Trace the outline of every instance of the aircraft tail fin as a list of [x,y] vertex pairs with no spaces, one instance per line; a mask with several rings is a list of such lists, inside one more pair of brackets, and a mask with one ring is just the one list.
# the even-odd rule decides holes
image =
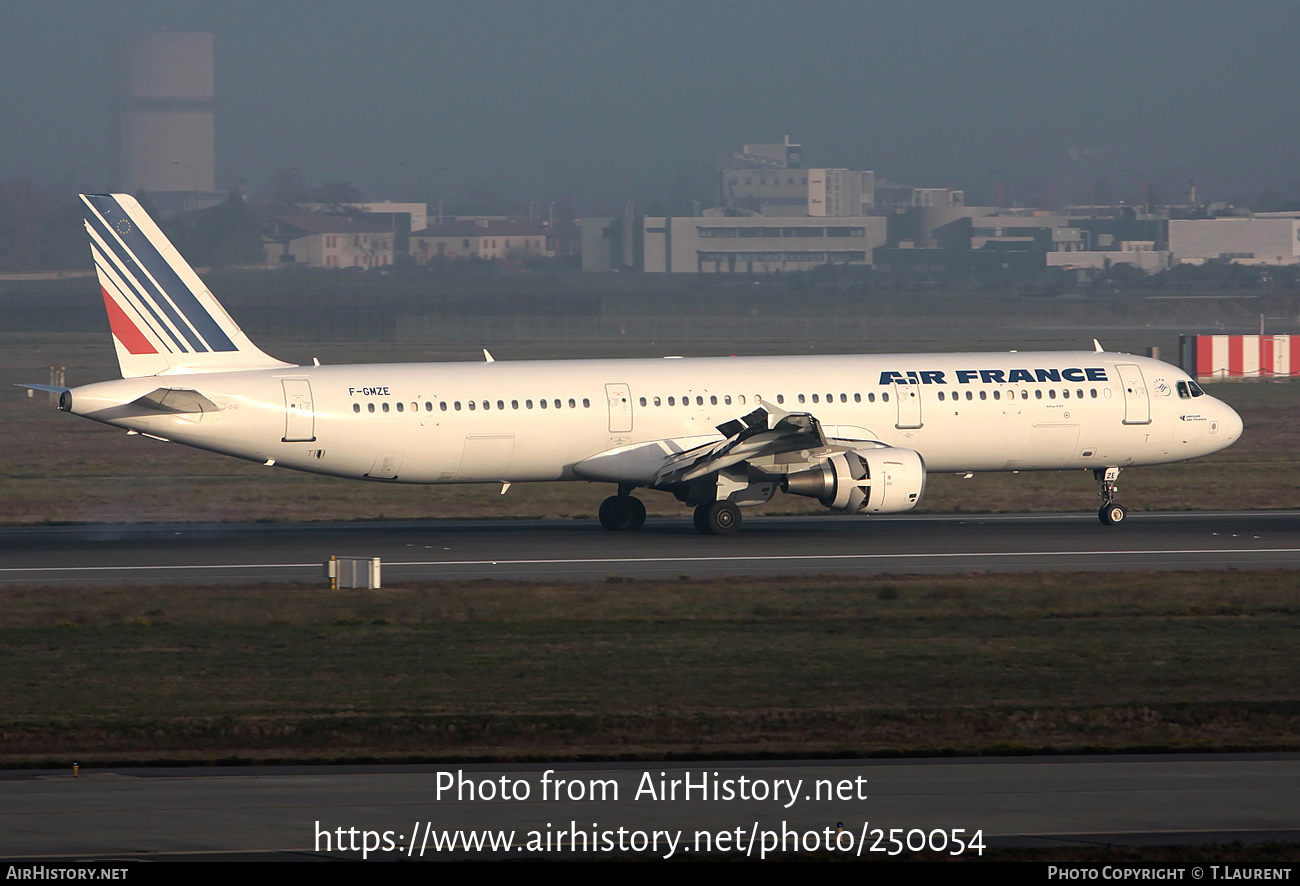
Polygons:
[[123,194],[81,195],[86,228],[122,374],[127,378],[173,373],[232,371],[290,366],[265,354],[251,342],[133,196]]

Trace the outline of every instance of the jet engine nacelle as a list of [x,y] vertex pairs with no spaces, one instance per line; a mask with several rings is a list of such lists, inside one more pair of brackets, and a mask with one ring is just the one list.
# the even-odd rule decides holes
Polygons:
[[813,497],[830,509],[852,514],[905,512],[914,508],[923,494],[926,481],[925,465],[919,453],[908,449],[887,447],[878,449],[843,451],[830,456],[811,469],[788,474],[782,484],[783,490],[792,494]]

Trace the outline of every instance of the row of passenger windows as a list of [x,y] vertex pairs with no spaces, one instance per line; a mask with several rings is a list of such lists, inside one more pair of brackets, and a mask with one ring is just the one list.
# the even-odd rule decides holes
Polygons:
[[[849,403],[876,402],[877,394],[843,393],[803,394],[794,395],[798,404],[813,403]],[[506,400],[439,401],[439,411],[507,410]],[[640,406],[680,406],[704,405],[704,395],[684,395],[680,397],[670,396],[639,397]],[[522,409],[577,409],[579,401],[575,398],[542,398],[536,401],[529,399],[522,401]],[[399,413],[407,411],[407,403],[398,400],[393,407],[387,402],[378,403],[378,409],[386,414],[393,408]],[[709,395],[709,405],[733,405],[733,395]],[[939,390],[936,397],[940,401],[961,399],[961,392]],[[1054,400],[1058,398],[1058,389],[1048,388],[1045,398]],[[521,409],[521,401],[513,398],[509,403],[510,410]],[[989,390],[983,388],[977,393],[980,400],[989,400]],[[746,405],[746,395],[737,395],[734,399],[735,405]],[[1060,399],[1071,399],[1071,389],[1062,389],[1059,394]],[[1073,396],[1077,399],[1085,399],[1084,389],[1074,389]],[[1030,398],[1029,390],[1021,389],[1018,397],[1024,401]],[[411,402],[408,407],[411,412],[421,411],[419,402]],[[992,400],[1002,400],[1002,390],[993,389]],[[590,398],[581,398],[581,407],[588,410],[591,406]],[[425,401],[422,408],[426,412],[434,411],[432,401]],[[1034,390],[1034,399],[1044,399],[1044,392],[1042,388]],[[776,404],[785,405],[785,394],[776,394]],[[966,389],[965,400],[975,400],[975,392]],[[889,392],[881,392],[880,402],[890,402]],[[376,413],[376,403],[366,403],[367,412]],[[1017,392],[1013,390],[1006,393],[1007,400],[1016,400]],[[1097,388],[1092,388],[1087,395],[1094,399],[1098,397]],[[354,414],[362,411],[361,403],[353,403]],[[1184,384],[1180,383],[1179,396],[1187,396],[1180,387]],[[761,399],[761,395],[754,395],[755,404]]]
[[[1046,399],[1057,399],[1058,395],[1057,389],[1047,389]],[[1059,396],[1063,399],[1070,399],[1072,395],[1070,389],[1062,389]],[[1002,400],[1002,392],[996,388],[992,393],[992,400]],[[1030,399],[1030,393],[1022,388],[1019,392],[1020,399],[1025,400]],[[1076,389],[1074,395],[1076,399],[1085,399],[1084,389]],[[1041,388],[1034,391],[1035,399],[1044,399],[1044,392]],[[979,390],[979,399],[988,400],[988,390]],[[974,400],[974,393],[968,389],[965,393],[965,400]],[[1016,399],[1017,391],[1007,391],[1007,399],[1012,400]],[[954,391],[950,395],[953,402],[960,399],[960,392]],[[1090,390],[1090,398],[1098,398],[1098,390],[1094,388]],[[938,394],[938,400],[945,401],[945,392],[941,390]]]
[[[480,409],[484,411],[496,410],[503,411],[507,409],[506,400],[460,401],[443,401],[438,403],[440,411],[476,411]],[[555,398],[551,400],[541,399],[536,401],[529,399],[522,401],[522,408],[529,410],[536,408],[545,409],[551,408],[560,409],[567,407],[571,409],[578,409],[578,400],[574,398],[563,399]],[[510,409],[517,410],[521,408],[521,401],[515,399],[508,402]],[[386,401],[377,405],[380,412],[390,412],[390,404]],[[398,401],[395,405],[396,412],[404,412],[408,409],[404,402]],[[366,410],[371,413],[375,413],[377,408],[374,402],[366,403]],[[419,412],[420,404],[412,401],[409,406],[410,412]],[[424,401],[423,408],[425,412],[433,411],[432,401]],[[590,408],[591,404],[589,398],[582,398],[581,403],[582,408]],[[353,413],[359,413],[362,409],[361,404],[353,402]]]

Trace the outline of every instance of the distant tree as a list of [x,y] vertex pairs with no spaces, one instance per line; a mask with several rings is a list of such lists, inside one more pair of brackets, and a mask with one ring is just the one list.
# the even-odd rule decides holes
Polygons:
[[265,199],[275,207],[281,209],[305,203],[313,202],[313,192],[297,169],[280,171],[272,176],[263,189]]
[[264,255],[260,226],[237,191],[232,191],[222,204],[177,218],[170,223],[168,233],[177,247],[188,260],[196,265],[215,267],[243,264],[260,263]]
[[358,187],[347,182],[330,181],[324,183],[318,188],[314,189],[310,202],[322,204],[326,212],[345,213],[355,209],[356,205],[364,201],[364,194]]

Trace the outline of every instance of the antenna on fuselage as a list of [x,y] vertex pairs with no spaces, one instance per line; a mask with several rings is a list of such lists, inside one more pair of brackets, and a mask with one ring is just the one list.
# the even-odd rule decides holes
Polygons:
[[490,363],[495,361],[493,357],[485,347],[483,350],[483,354],[486,362]]
[[1094,338],[1093,341],[1095,352],[1099,353],[1103,353],[1105,349],[1103,347],[1098,341],[1098,340]]

